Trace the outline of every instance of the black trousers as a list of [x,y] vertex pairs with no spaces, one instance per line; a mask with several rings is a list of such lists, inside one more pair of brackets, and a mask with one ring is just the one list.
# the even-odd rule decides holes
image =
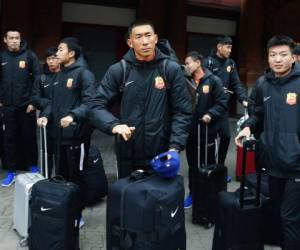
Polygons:
[[9,171],[15,171],[17,167],[17,163],[23,169],[29,168],[28,167],[37,165],[37,152],[36,129],[36,113],[34,112],[27,114],[26,109],[27,107],[3,107],[3,142],[5,162]]
[[272,205],[276,210],[278,215],[278,219],[280,219],[281,228],[282,236],[282,248],[285,250],[298,250],[300,247],[300,179],[294,179],[276,178],[269,176],[269,184],[270,194]]
[[227,154],[228,149],[230,144],[230,137],[231,137],[229,121],[228,114],[223,115],[218,121],[218,133],[220,140],[218,152],[218,164],[224,165]]
[[[189,168],[189,189],[191,194],[192,192],[193,182],[195,178],[193,178],[195,172],[197,173],[199,167],[200,167],[198,163],[198,150],[197,135],[193,135],[191,134],[188,138],[186,146],[186,155]],[[207,162],[208,164],[212,164],[216,163],[215,154],[215,137],[211,135],[209,139],[208,137],[207,152]],[[204,138],[201,138],[200,147],[200,165],[201,165],[205,163],[205,142]]]

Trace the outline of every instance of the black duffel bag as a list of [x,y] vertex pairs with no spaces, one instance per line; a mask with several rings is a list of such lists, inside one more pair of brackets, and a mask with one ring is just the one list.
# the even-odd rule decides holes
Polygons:
[[107,195],[108,185],[107,179],[105,173],[103,166],[103,161],[99,149],[95,146],[90,146],[89,153],[87,161],[81,174],[81,190],[82,188],[84,206],[92,206],[101,201],[101,199]]

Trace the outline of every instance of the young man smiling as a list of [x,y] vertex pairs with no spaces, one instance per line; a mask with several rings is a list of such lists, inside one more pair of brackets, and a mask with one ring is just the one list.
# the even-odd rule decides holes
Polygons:
[[235,140],[237,145],[242,146],[242,138],[249,136],[251,132],[255,131],[257,128],[261,129],[260,138],[259,152],[261,163],[267,170],[269,175],[269,186],[271,201],[276,209],[281,220],[282,242],[282,246],[284,250],[294,250],[299,249],[300,243],[300,145],[299,141],[300,133],[299,129],[300,123],[300,106],[299,102],[300,86],[300,67],[298,63],[294,63],[295,59],[292,54],[294,43],[292,39],[286,36],[274,36],[268,42],[267,47],[269,68],[265,72],[258,80],[251,95],[251,106],[253,111],[249,118],[244,124],[243,129],[238,135]]
[[[182,150],[186,142],[191,116],[191,102],[188,94],[184,77],[179,65],[171,60],[156,47],[158,39],[152,23],[146,20],[138,20],[129,25],[128,32],[129,37],[127,42],[130,49],[123,58],[126,64],[125,80],[123,78],[124,74],[124,70],[120,62],[111,66],[106,73],[99,87],[97,96],[95,97],[91,119],[96,127],[110,134],[120,135],[123,139],[118,140],[118,163],[119,177],[124,177],[129,175],[132,170],[139,168],[147,168],[150,160],[156,155],[168,150]],[[114,116],[107,110],[107,106],[112,100],[118,96],[122,96],[121,103],[121,110],[120,119]],[[162,62],[167,58],[165,72],[166,80],[162,71]]]

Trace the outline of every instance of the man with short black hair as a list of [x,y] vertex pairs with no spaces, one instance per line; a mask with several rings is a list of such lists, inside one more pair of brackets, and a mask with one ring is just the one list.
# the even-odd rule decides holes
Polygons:
[[294,63],[293,50],[294,42],[290,37],[284,36],[274,36],[268,42],[267,47],[269,68],[265,72],[257,81],[250,98],[253,103],[253,108],[250,117],[243,125],[243,129],[235,139],[237,145],[242,146],[242,138],[251,136],[249,135],[259,127],[261,129],[259,151],[261,165],[265,167],[269,176],[269,184],[270,196],[273,208],[276,208],[281,221],[281,227],[283,238],[281,243],[284,250],[299,250],[300,242],[300,145],[299,141],[300,135],[300,105],[299,101],[300,91],[300,64]]
[[[21,39],[21,35],[18,29],[8,29],[4,35],[4,42],[7,48],[2,51],[0,56],[1,62],[0,97],[0,105],[3,106],[4,154],[6,164],[8,169],[8,173],[6,177],[2,182],[2,187],[8,187],[14,182],[15,178],[18,159],[21,158],[25,168],[32,167],[32,172],[38,172],[37,163],[36,126],[35,120],[36,118],[35,106],[31,104],[31,96],[33,81],[40,73],[40,67],[38,58],[31,50],[27,49],[27,45],[25,41]],[[22,151],[17,148],[21,145]]]
[[[207,164],[212,164],[216,163],[215,152],[215,140],[217,133],[217,123],[220,118],[227,110],[227,97],[224,91],[222,83],[220,78],[212,74],[208,69],[204,68],[202,64],[204,58],[198,52],[193,51],[186,54],[185,63],[186,67],[191,74],[189,87],[195,96],[195,104],[190,132],[186,146],[186,155],[189,167],[189,185],[190,193],[184,202],[184,207],[187,208],[191,207],[192,203],[192,189],[194,185],[195,177],[198,171],[199,166],[197,157],[198,155],[198,136],[200,137],[201,148],[200,152],[200,163],[201,165],[205,163],[205,126],[208,126],[207,151]],[[201,130],[200,135],[198,135],[198,126],[200,122]]]
[[[116,63],[109,68],[101,82],[96,96],[92,106],[93,110],[91,118],[95,127],[109,134],[120,135],[117,145],[118,169],[120,178],[130,175],[131,171],[140,168],[147,169],[151,159],[158,154],[168,150],[182,151],[184,147],[188,136],[188,131],[191,118],[191,102],[188,94],[184,77],[180,67],[177,63],[171,60],[156,47],[158,40],[153,24],[147,20],[137,20],[130,25],[128,29],[128,38],[127,43],[130,49],[123,58],[126,66],[125,79],[123,79],[124,73],[124,69],[121,62]],[[107,109],[108,104],[118,96],[122,96],[121,103],[121,110],[120,119],[112,115]]]
[[[232,39],[228,36],[221,36],[217,37],[216,47],[213,51],[211,56],[209,56],[204,60],[203,65],[207,68],[214,74],[219,77],[222,81],[224,89],[228,96],[228,101],[229,101],[231,93],[235,93],[237,96],[239,102],[245,107],[247,106],[247,98],[245,90],[242,86],[238,74],[234,60],[230,57],[232,49]],[[231,135],[227,111],[223,116],[218,122],[219,129],[218,133],[220,138],[220,143],[218,153],[218,163],[224,165],[228,149],[230,143],[230,139]]]
[[88,109],[87,104],[95,91],[94,89],[95,79],[94,74],[77,62],[81,49],[78,43],[72,38],[64,38],[59,44],[56,56],[61,66],[61,70],[58,74],[53,86],[51,102],[45,108],[37,122],[39,126],[47,125],[49,119],[49,128],[59,147],[56,152],[56,173],[62,175],[66,180],[78,183],[80,180],[80,171],[83,167],[89,147],[91,130],[87,122],[88,114]]

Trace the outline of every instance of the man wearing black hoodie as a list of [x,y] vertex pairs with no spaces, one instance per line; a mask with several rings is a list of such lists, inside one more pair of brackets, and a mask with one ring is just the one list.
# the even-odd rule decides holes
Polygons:
[[61,66],[61,70],[58,74],[52,88],[52,96],[51,100],[45,108],[37,122],[39,126],[46,125],[49,123],[51,133],[56,140],[57,149],[55,153],[56,157],[56,173],[62,175],[67,181],[80,182],[80,170],[82,170],[84,161],[86,160],[86,153],[88,152],[90,141],[90,127],[87,122],[88,112],[87,104],[95,91],[95,78],[93,73],[77,62],[81,49],[79,45],[73,39],[65,38],[60,42],[56,56]]
[[[126,72],[124,80],[124,71],[121,62],[116,63],[110,67],[103,78],[92,106],[91,120],[96,127],[110,134],[121,135],[117,140],[117,151],[119,177],[125,177],[129,175],[132,170],[139,168],[147,168],[151,159],[156,155],[168,150],[175,150],[179,151],[184,148],[188,135],[188,131],[191,118],[191,102],[188,94],[184,77],[180,67],[177,63],[171,60],[156,47],[158,38],[154,30],[152,23],[146,20],[138,20],[129,25],[128,32],[129,37],[127,41],[130,49],[123,58],[126,63]],[[122,96],[121,101],[121,113],[119,119],[112,115],[107,109],[108,104],[117,96]],[[165,59],[165,78],[164,73],[160,70]]]
[[[232,39],[228,36],[221,36],[217,38],[216,50],[214,48],[212,55],[205,58],[203,63],[204,67],[209,69],[212,73],[221,78],[225,92],[226,92],[228,97],[228,102],[231,93],[235,93],[240,103],[245,107],[247,106],[247,99],[245,90],[242,86],[238,75],[235,62],[230,57],[232,49]],[[224,164],[230,142],[230,136],[231,136],[229,123],[228,118],[228,113],[226,112],[218,122],[220,142],[218,154],[218,164]]]
[[195,106],[190,133],[188,139],[186,146],[186,154],[189,167],[189,183],[190,195],[185,199],[184,206],[185,208],[189,208],[192,204],[192,198],[191,194],[193,185],[192,181],[196,179],[193,176],[195,172],[199,167],[197,160],[198,150],[198,124],[200,123],[201,128],[200,137],[201,148],[200,153],[200,164],[205,163],[205,155],[206,125],[208,130],[207,153],[207,164],[215,164],[215,140],[217,132],[216,124],[220,118],[227,110],[227,97],[224,91],[221,79],[214,75],[207,69],[203,68],[202,63],[203,57],[197,51],[193,51],[188,53],[185,59],[185,64],[188,70],[191,74],[190,81],[195,90],[195,98],[196,96]]
[[300,145],[299,140],[300,134],[299,130],[300,124],[300,105],[299,101],[300,89],[300,67],[298,63],[294,63],[295,59],[292,54],[294,43],[290,37],[284,36],[274,36],[269,40],[267,45],[269,68],[258,80],[251,94],[251,101],[253,101],[253,111],[248,119],[243,125],[243,129],[238,135],[235,140],[237,145],[242,146],[242,138],[247,137],[259,126],[260,130],[260,159],[267,170],[269,175],[269,184],[270,196],[273,207],[277,208],[278,216],[281,220],[282,242],[282,246],[284,250],[294,250],[299,249],[300,243]]
[[[44,65],[43,74],[35,80],[33,88],[32,93],[31,101],[35,107],[41,111],[41,114],[47,106],[51,101],[53,84],[56,83],[57,79],[58,72],[60,71],[60,64],[57,57],[56,58],[57,48],[55,47],[51,47],[46,50],[46,62]],[[53,143],[54,139],[51,131],[47,131],[47,140],[48,162],[48,175],[51,176],[53,165],[54,144]]]
[[15,29],[8,29],[4,35],[4,42],[7,48],[1,52],[0,58],[1,60],[0,98],[0,105],[3,106],[4,153],[5,159],[8,169],[8,176],[3,180],[1,185],[5,187],[9,186],[14,182],[17,160],[20,156],[20,152],[16,149],[19,141],[22,146],[22,152],[24,156],[23,163],[25,167],[32,166],[32,171],[37,172],[37,154],[36,137],[35,108],[30,102],[32,87],[34,78],[40,74],[40,65],[37,57],[32,51],[27,49],[26,42],[21,39],[21,35],[19,31]]

